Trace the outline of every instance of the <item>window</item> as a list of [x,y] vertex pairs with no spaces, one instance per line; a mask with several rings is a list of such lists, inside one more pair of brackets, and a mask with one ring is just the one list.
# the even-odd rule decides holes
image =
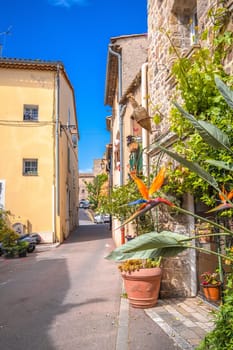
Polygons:
[[23,175],[38,175],[38,160],[36,159],[24,159],[23,162]]
[[26,121],[38,121],[38,106],[34,105],[24,105],[24,113],[23,120]]
[[190,19],[190,41],[191,45],[197,44],[198,36],[198,24],[197,11],[195,10],[191,16]]

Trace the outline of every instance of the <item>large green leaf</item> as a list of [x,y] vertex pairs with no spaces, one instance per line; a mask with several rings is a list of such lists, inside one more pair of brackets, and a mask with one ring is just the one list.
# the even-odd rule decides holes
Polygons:
[[218,89],[222,95],[229,106],[233,109],[233,91],[217,76],[215,76],[215,82]]
[[[172,257],[176,256],[180,253],[184,251],[184,250],[188,248],[189,247],[179,246],[181,247],[175,246],[177,247],[169,247],[157,249],[153,250],[153,258],[164,257]],[[136,251],[135,255],[137,253]]]
[[209,144],[211,146],[216,149],[223,148],[221,149],[226,149],[229,151],[230,144],[228,136],[224,133],[218,128],[214,125],[205,121],[198,120],[193,116],[184,110],[178,103],[174,102],[173,101],[174,104],[177,108],[183,115],[186,119],[190,121],[194,127],[198,132],[205,142]]
[[190,170],[195,173],[207,182],[219,192],[220,192],[220,190],[216,181],[213,177],[202,168],[200,166],[198,163],[192,162],[171,151],[159,145],[157,146],[159,148],[166,153],[172,158],[186,167]]
[[168,247],[173,246],[173,247],[177,245],[177,243],[182,241],[187,237],[183,235],[169,231],[163,231],[159,233],[155,232],[152,232],[141,235],[136,238],[135,239],[128,242],[129,244],[124,246],[124,252],[130,252],[134,251],[141,250],[160,248]]
[[132,240],[117,248],[108,255],[106,259],[112,260],[119,261],[136,258],[150,258],[162,256],[162,257],[175,256],[179,253],[188,248],[186,241],[191,240],[185,236],[180,234],[168,231],[163,231],[159,233],[153,232],[147,233],[139,236]]
[[132,259],[140,259],[155,258],[160,256],[157,251],[159,250],[157,249],[150,249],[142,251],[138,251],[129,253],[124,253],[120,251],[117,251],[117,249],[113,251],[106,257],[106,259],[111,260],[118,261],[122,261]]
[[212,159],[207,159],[206,162],[217,167],[218,167],[231,171],[233,171],[233,164],[229,164],[223,161],[219,161]]

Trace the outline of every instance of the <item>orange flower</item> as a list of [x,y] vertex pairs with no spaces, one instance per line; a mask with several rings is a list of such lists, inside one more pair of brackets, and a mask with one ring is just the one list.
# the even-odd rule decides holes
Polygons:
[[120,227],[124,226],[125,225],[133,220],[137,217],[145,213],[154,207],[162,203],[167,204],[165,205],[173,206],[173,203],[172,203],[168,200],[164,198],[156,197],[158,198],[152,198],[151,196],[154,192],[159,190],[163,184],[165,176],[165,167],[162,167],[157,176],[154,179],[150,187],[151,188],[147,188],[143,181],[140,179],[133,173],[130,174],[137,186],[139,191],[141,194],[143,198],[137,200],[129,203],[127,204],[130,205],[142,204],[133,215],[124,222]]
[[223,191],[219,193],[219,197],[221,201],[221,204],[212,209],[206,212],[208,213],[212,212],[226,209],[233,208],[233,204],[228,202],[227,199],[230,201],[233,197],[233,190],[231,190],[228,194],[224,187],[223,186],[222,190]]
[[145,200],[149,200],[150,197],[154,192],[159,190],[163,184],[165,176],[165,167],[162,167],[158,174],[154,179],[149,189],[146,186],[141,179],[140,179],[133,173],[130,174],[132,178],[136,184],[142,196]]

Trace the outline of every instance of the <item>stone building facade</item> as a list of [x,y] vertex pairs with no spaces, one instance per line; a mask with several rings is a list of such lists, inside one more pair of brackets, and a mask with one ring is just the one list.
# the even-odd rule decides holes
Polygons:
[[93,162],[93,171],[91,172],[85,172],[87,173],[81,172],[79,174],[79,202],[82,200],[88,200],[88,193],[86,185],[86,183],[93,183],[96,176],[101,174],[106,173],[106,162],[104,158],[100,159],[94,159]]
[[[172,144],[175,136],[170,132],[168,115],[172,104],[171,102],[175,95],[175,81],[171,73],[171,68],[174,61],[178,56],[170,50],[171,46],[175,47],[180,56],[187,56],[192,55],[192,53],[200,42],[200,33],[213,24],[208,15],[210,9],[214,10],[216,6],[221,6],[219,1],[211,0],[148,0],[148,93],[151,101],[149,114],[153,116],[153,108],[155,107],[160,110],[161,121],[158,125],[154,125],[150,141],[151,143],[158,139],[166,147]],[[196,265],[196,252],[190,250],[174,258],[167,260],[164,265],[164,271],[161,292],[161,296],[191,296],[196,295],[198,288],[198,281]],[[193,234],[194,226],[194,220],[184,216],[174,219],[163,214],[168,228],[177,232],[182,232],[187,235]],[[229,14],[227,21],[228,30],[232,30],[232,13],[233,1],[224,1],[224,5]],[[184,197],[183,206],[192,211],[194,211],[193,200],[190,194]],[[232,73],[232,52],[225,58],[225,69],[227,73]],[[154,149],[150,152],[151,166],[155,165],[157,161],[158,150]],[[208,45],[211,38],[207,36],[205,45]]]
[[88,197],[88,193],[85,182],[89,183],[93,183],[95,177],[93,173],[79,173],[79,203],[82,200],[87,200]]
[[[132,94],[135,100],[138,104],[142,104],[141,83],[141,73],[142,67],[147,60],[147,47],[148,43],[146,34],[134,34],[110,38],[107,62],[105,94],[105,105],[109,105],[112,109],[112,115],[110,119],[108,116],[109,125],[109,129],[111,133],[112,153],[110,178],[111,187],[124,185],[128,181],[130,169],[130,151],[127,144],[127,136],[135,136],[135,138],[141,139],[142,131],[140,125],[133,121],[131,117],[134,109],[128,99],[128,94]],[[131,228],[127,226],[124,232],[119,227],[119,221],[114,219],[112,225],[113,238],[117,246],[124,242],[124,236],[131,233]]]

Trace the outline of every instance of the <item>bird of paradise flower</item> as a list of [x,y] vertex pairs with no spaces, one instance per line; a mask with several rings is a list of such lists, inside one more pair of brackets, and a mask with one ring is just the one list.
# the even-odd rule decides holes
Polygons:
[[223,191],[219,193],[219,197],[221,201],[221,204],[220,204],[214,208],[206,212],[208,213],[216,211],[220,211],[221,210],[233,208],[233,204],[230,202],[233,197],[233,190],[232,190],[228,193],[223,186],[222,190]]
[[133,179],[137,186],[139,191],[142,196],[143,197],[139,199],[128,203],[127,205],[129,206],[133,205],[142,204],[141,205],[132,216],[131,216],[118,227],[119,228],[125,225],[135,219],[139,216],[146,213],[146,212],[150,210],[154,207],[162,203],[163,203],[169,206],[173,206],[175,205],[168,200],[164,198],[159,197],[153,198],[151,197],[153,193],[159,190],[162,186],[164,182],[165,176],[165,167],[162,167],[158,174],[157,175],[154,179],[150,187],[148,188],[141,179],[136,176],[132,171],[130,174],[132,179]]

